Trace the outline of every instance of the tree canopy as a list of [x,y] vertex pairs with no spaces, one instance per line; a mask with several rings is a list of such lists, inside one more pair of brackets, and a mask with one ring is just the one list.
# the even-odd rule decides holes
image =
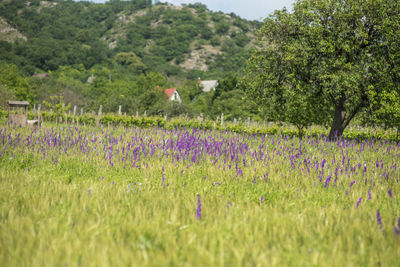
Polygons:
[[353,118],[358,114],[381,121],[398,112],[398,108],[386,109],[399,101],[399,70],[400,48],[399,44],[400,28],[400,4],[396,0],[298,0],[294,5],[292,14],[286,10],[277,11],[266,20],[259,32],[260,48],[254,52],[250,60],[246,78],[248,92],[263,108],[268,118],[275,120],[283,120],[296,124],[300,129],[313,123],[331,124],[329,138],[340,136]]

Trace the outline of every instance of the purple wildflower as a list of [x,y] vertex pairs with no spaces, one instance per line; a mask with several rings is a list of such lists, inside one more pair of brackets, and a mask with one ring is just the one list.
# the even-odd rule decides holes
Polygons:
[[394,226],[394,231],[396,235],[400,235],[400,216],[398,219],[397,226]]
[[394,226],[394,231],[396,235],[400,235],[400,229],[398,227]]
[[350,183],[350,187],[351,187],[355,184],[356,180],[354,180]]
[[330,176],[326,179],[325,183],[324,188],[327,188],[328,187],[331,180],[331,176]]
[[381,230],[383,230],[382,219],[381,220],[381,215],[379,210],[377,210],[377,222]]
[[360,197],[356,204],[356,207],[357,209],[360,204],[362,200],[362,197]]
[[393,198],[393,195],[391,190],[389,187],[388,192],[388,194],[390,198]]
[[201,212],[202,210],[201,201],[200,194],[197,195],[198,202],[197,200],[197,205],[196,216],[198,220],[201,220],[202,216]]
[[371,200],[372,198],[371,190],[369,188],[368,194],[369,198],[368,196],[368,200]]
[[260,202],[261,204],[264,200],[264,198],[263,194],[260,198]]

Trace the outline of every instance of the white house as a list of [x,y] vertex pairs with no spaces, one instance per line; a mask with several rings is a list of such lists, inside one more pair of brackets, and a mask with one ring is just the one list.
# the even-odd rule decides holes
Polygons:
[[198,77],[198,82],[200,87],[201,87],[203,92],[207,92],[214,91],[215,89],[218,85],[218,80],[207,80],[203,81],[199,78]]
[[167,94],[169,100],[174,101],[176,101],[180,103],[182,102],[181,99],[181,98],[176,88],[172,88],[168,89],[165,89],[165,93]]

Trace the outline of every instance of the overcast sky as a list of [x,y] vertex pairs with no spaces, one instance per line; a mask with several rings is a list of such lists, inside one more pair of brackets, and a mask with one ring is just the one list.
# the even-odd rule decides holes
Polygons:
[[[210,10],[217,11],[221,11],[225,13],[230,13],[232,12],[241,17],[252,20],[262,20],[265,18],[275,10],[277,9],[281,9],[285,6],[290,10],[295,0],[160,0],[160,2],[167,2],[171,3],[175,5],[179,5],[183,3],[189,4],[190,3],[200,2],[206,5]],[[92,2],[105,2],[105,0],[92,0]]]
[[221,11],[225,13],[229,13],[233,12],[243,18],[254,20],[262,20],[270,14],[277,9],[281,9],[285,6],[290,10],[295,0],[162,0],[159,2],[168,2],[177,5],[184,3],[191,3],[200,2],[206,5],[210,10],[217,11]]

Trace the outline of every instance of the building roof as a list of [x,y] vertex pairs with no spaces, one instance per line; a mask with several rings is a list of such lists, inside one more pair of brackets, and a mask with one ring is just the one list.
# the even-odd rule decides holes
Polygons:
[[168,99],[172,99],[171,98],[177,89],[175,88],[171,88],[169,89],[165,89],[165,93],[167,94],[168,98]]
[[47,73],[37,73],[33,74],[33,77],[41,78],[45,78],[49,77],[49,74]]
[[200,84],[204,87],[202,88],[203,92],[210,92],[211,90],[215,90],[215,88],[216,88],[218,84],[218,80],[206,80],[204,81],[200,81]]
[[25,101],[8,101],[8,105],[11,106],[28,106],[29,104],[29,102]]

